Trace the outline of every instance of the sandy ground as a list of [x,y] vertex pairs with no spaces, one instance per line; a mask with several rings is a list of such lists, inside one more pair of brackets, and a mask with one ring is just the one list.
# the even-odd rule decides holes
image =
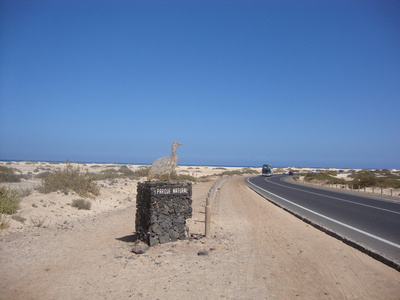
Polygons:
[[[155,246],[143,254],[137,255],[131,252],[134,242],[136,181],[124,179],[102,183],[101,196],[94,198],[91,211],[79,211],[67,204],[77,196],[73,194],[53,193],[45,195],[35,192],[24,198],[21,209],[18,214],[27,219],[24,224],[18,222],[0,233],[0,299],[217,299],[400,299],[400,273],[308,225],[272,204],[248,188],[244,182],[244,177],[234,177],[224,183],[212,204],[212,238],[191,239]],[[206,196],[214,181],[193,184],[193,217],[187,221],[191,234],[204,234],[204,209]],[[30,221],[30,217],[39,219],[47,217],[44,227],[35,227]],[[202,250],[207,251],[208,255],[198,255]]]

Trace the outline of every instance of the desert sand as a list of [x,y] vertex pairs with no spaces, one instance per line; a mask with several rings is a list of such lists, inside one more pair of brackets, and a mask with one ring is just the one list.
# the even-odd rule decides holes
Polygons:
[[[204,221],[205,199],[210,188],[218,177],[214,176],[206,180],[193,184],[193,218],[186,220],[193,238],[155,246],[140,254],[133,254],[135,223],[136,180],[124,179],[105,180],[100,182],[100,197],[88,198],[92,203],[91,211],[78,210],[70,205],[73,199],[82,198],[70,191],[41,194],[34,190],[30,195],[23,198],[20,209],[16,214],[26,221],[10,219],[10,227],[0,232],[0,299],[274,299],[400,299],[400,273],[351,247],[323,233],[270,203],[247,187],[244,181],[245,176],[233,176],[224,182],[212,203],[211,238],[200,237],[204,234]],[[63,166],[47,163],[16,162],[8,165],[23,173],[36,172]],[[179,167],[177,171],[199,177],[221,173],[223,169],[212,167]],[[29,180],[16,184],[8,184],[11,188],[33,187],[40,183],[36,180]],[[80,167],[99,171],[112,165],[87,164]],[[132,170],[140,166],[128,165]],[[40,220],[41,226],[35,226]]]

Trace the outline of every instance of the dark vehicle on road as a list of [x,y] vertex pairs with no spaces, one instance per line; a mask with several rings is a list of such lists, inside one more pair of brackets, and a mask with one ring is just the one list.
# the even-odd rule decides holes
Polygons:
[[273,175],[273,168],[268,164],[264,164],[262,170],[262,176],[264,176],[269,177]]

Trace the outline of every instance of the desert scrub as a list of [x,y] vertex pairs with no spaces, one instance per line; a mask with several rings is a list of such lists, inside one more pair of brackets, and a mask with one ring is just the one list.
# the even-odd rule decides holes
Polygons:
[[313,180],[322,182],[326,184],[344,184],[346,183],[344,179],[335,178],[327,173],[308,173],[304,176],[304,180],[309,182]]
[[83,209],[86,210],[90,210],[91,208],[91,202],[88,200],[80,199],[76,199],[74,200],[73,200],[71,205],[72,207],[76,207],[79,210]]
[[[176,171],[174,171],[170,174],[170,178],[171,180],[182,181],[186,180],[187,181],[196,182],[196,178],[192,176],[185,174],[177,174]],[[164,181],[168,180],[168,174],[165,174],[161,176],[160,180],[164,180]]]
[[[373,173],[367,170],[364,170],[349,176],[353,178],[353,181],[350,183],[356,188],[361,188],[375,186],[385,188],[400,188],[400,178],[396,175],[384,170]],[[379,176],[375,175],[378,174]]]
[[21,180],[21,175],[17,175],[12,168],[9,168],[4,166],[0,166],[0,182],[20,182]]
[[90,196],[88,195],[91,194],[95,196],[99,195],[99,189],[98,185],[94,182],[93,178],[86,173],[81,172],[80,168],[74,168],[72,165],[68,164],[66,168],[62,170],[61,169],[57,169],[52,172],[42,179],[42,184],[38,187],[38,191],[42,193],[48,193],[58,191],[66,190],[70,190],[74,191],[82,197]]
[[6,214],[11,215],[15,213],[18,210],[20,202],[20,198],[17,191],[9,189],[5,187],[0,187],[0,214]]
[[98,173],[88,173],[93,179],[94,180],[104,180],[109,179],[124,178],[128,178],[133,179],[141,177],[145,177],[147,176],[149,171],[149,167],[147,166],[143,166],[139,167],[137,171],[133,171],[127,166],[121,166],[118,170],[114,168],[108,167],[106,168],[108,169],[103,170]]
[[221,176],[228,175],[228,176],[232,175],[236,175],[253,174],[259,174],[259,172],[250,168],[243,168],[240,170],[225,171],[218,175]]

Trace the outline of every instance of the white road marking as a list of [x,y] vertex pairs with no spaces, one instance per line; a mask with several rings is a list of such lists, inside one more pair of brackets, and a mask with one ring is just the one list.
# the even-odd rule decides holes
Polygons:
[[300,208],[304,210],[312,213],[318,216],[340,225],[350,229],[368,236],[385,243],[400,249],[400,245],[382,238],[352,226],[336,220],[324,215],[297,204],[284,198],[259,187],[253,183],[251,183],[248,177],[247,180],[251,185],[255,186],[259,189],[280,199],[284,201]]

